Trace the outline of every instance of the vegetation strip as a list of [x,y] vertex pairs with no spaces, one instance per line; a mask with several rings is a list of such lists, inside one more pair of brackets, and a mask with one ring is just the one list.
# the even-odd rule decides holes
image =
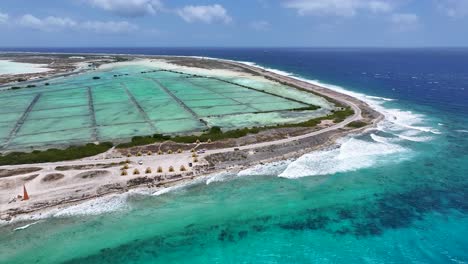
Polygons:
[[275,126],[255,127],[232,130],[224,132],[218,127],[213,127],[206,132],[200,135],[176,136],[174,137],[158,134],[151,136],[137,136],[132,138],[131,142],[119,144],[117,148],[127,148],[151,144],[170,140],[177,143],[194,143],[198,140],[205,142],[209,140],[215,141],[232,138],[239,138],[247,135],[248,134],[255,134],[269,129],[280,128],[307,127],[314,127],[324,120],[332,120],[336,123],[343,122],[348,117],[354,114],[354,111],[349,107],[343,110],[333,112],[333,114],[326,116],[313,119],[303,122],[292,124],[280,124]]
[[51,149],[44,151],[34,151],[30,153],[17,152],[13,152],[8,154],[4,156],[0,154],[0,165],[12,165],[27,164],[40,163],[53,162],[73,160],[96,155],[104,152],[108,150],[113,147],[113,144],[109,142],[105,142],[98,145],[90,143],[83,146],[72,146],[67,148],[63,150],[57,149]]
[[[336,111],[330,115],[309,120],[304,122],[293,124],[285,124],[273,126],[246,128],[223,132],[220,127],[214,127],[200,135],[176,136],[174,137],[158,134],[151,136],[141,136],[133,137],[131,142],[121,144],[116,147],[121,148],[127,148],[131,147],[151,144],[170,140],[177,143],[194,143],[198,140],[206,143],[208,140],[215,141],[232,138],[239,138],[251,134],[255,134],[269,129],[295,127],[314,127],[324,120],[332,120],[336,123],[342,122],[349,116],[353,115],[354,111],[349,107],[344,110]],[[105,152],[114,146],[109,142],[105,142],[97,145],[92,143],[81,146],[72,146],[62,150],[58,149],[51,149],[44,151],[34,151],[30,153],[18,152],[13,152],[6,155],[0,155],[0,166],[7,165],[32,164],[37,163],[55,162],[73,160],[96,155]]]

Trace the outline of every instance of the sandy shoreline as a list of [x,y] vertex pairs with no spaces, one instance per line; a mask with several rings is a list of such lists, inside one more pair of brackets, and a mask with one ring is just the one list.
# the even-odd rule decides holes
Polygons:
[[[334,100],[342,104],[352,107],[357,113],[341,123],[302,135],[273,141],[256,143],[244,146],[235,151],[231,148],[207,150],[206,153],[200,154],[200,164],[185,172],[165,173],[163,178],[158,180],[153,176],[142,175],[125,178],[118,175],[120,171],[118,165],[110,169],[113,181],[107,177],[97,177],[84,184],[77,182],[54,186],[54,195],[47,195],[43,193],[40,201],[15,202],[6,204],[2,202],[0,210],[0,220],[6,221],[25,220],[41,214],[45,214],[53,209],[63,208],[86,201],[114,194],[126,193],[130,190],[145,190],[150,193],[173,186],[186,184],[211,174],[229,171],[234,174],[246,168],[266,163],[289,159],[294,159],[312,151],[332,146],[337,139],[350,134],[359,133],[380,121],[383,116],[364,102],[356,98],[288,76],[282,75],[254,66],[239,62],[215,59],[218,61],[242,68],[269,79],[317,94]],[[130,159],[131,169],[136,168],[142,170],[154,163],[154,157],[150,156],[125,158],[108,156],[101,155],[74,162],[61,162],[46,164],[35,164],[0,167],[0,169],[14,168],[40,167],[45,171],[54,171],[59,165],[81,165],[101,163],[118,163]],[[166,155],[157,159],[167,159],[167,164],[173,164],[177,167],[191,160],[191,153],[185,152],[180,154]],[[355,120],[365,120],[369,125],[363,128],[353,129],[345,126]],[[65,177],[72,177],[68,173],[86,172],[86,170],[78,170],[74,169],[63,173]],[[162,58],[170,58],[176,56],[144,56],[149,59]],[[139,160],[143,160],[143,164],[139,165]],[[182,58],[193,58],[178,56]]]

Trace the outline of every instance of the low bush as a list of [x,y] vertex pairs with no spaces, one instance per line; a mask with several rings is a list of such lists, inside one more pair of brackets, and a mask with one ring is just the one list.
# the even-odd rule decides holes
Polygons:
[[131,147],[151,144],[170,140],[177,143],[183,143],[188,144],[204,142],[211,142],[226,139],[243,137],[249,134],[256,134],[262,131],[275,128],[309,127],[314,127],[319,124],[324,120],[332,120],[336,123],[343,122],[348,117],[354,114],[354,112],[350,107],[339,110],[335,110],[329,115],[294,124],[281,124],[272,126],[245,128],[227,131],[223,132],[220,127],[213,127],[199,136],[193,135],[170,137],[172,136],[165,136],[160,134],[156,134],[152,136],[147,136],[143,137],[139,136],[132,138],[131,142],[118,145],[117,148],[127,148]]
[[40,163],[53,162],[73,160],[96,155],[104,152],[112,148],[113,144],[108,142],[97,145],[92,143],[81,146],[72,146],[65,149],[50,149],[43,151],[39,151],[37,150],[30,153],[20,152],[13,152],[6,155],[0,155],[0,165],[13,165],[35,163]]
[[368,125],[368,123],[361,121],[354,121],[350,123],[346,126],[353,128],[360,128],[364,127]]

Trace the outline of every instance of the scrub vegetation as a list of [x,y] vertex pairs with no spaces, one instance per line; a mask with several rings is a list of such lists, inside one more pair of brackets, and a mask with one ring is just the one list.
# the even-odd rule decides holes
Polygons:
[[[342,122],[348,117],[355,113],[350,107],[345,109],[336,111],[329,115],[294,124],[283,124],[271,126],[246,128],[224,131],[219,127],[213,127],[200,135],[175,136],[173,137],[167,135],[157,134],[150,136],[139,136],[133,137],[131,141],[127,143],[119,144],[117,148],[127,148],[167,141],[172,141],[178,143],[186,143],[209,142],[232,138],[238,138],[243,137],[249,134],[255,134],[269,129],[280,128],[305,127],[314,127],[324,120],[332,120],[336,123]],[[0,155],[0,165],[14,165],[64,161],[73,160],[96,155],[105,152],[114,146],[109,142],[105,142],[97,145],[92,143],[81,146],[72,146],[65,149],[51,149],[43,151],[34,151],[30,153],[20,152],[13,152],[6,155]],[[349,126],[354,127],[361,124],[353,121]]]
[[306,127],[314,127],[319,124],[324,120],[332,120],[336,123],[343,122],[348,117],[354,114],[354,111],[350,108],[344,108],[346,109],[335,111],[329,115],[294,124],[282,124],[274,126],[257,127],[237,129],[236,130],[222,131],[220,127],[212,127],[207,131],[200,135],[176,136],[173,137],[159,134],[156,134],[152,136],[138,136],[132,138],[131,142],[121,144],[116,147],[121,148],[126,148],[151,144],[160,142],[169,141],[169,140],[178,143],[196,143],[197,141],[201,142],[216,141],[232,138],[238,138],[243,137],[249,134],[256,134],[262,131],[270,129],[279,128]]
[[104,152],[108,150],[113,147],[113,143],[106,142],[98,145],[92,143],[81,146],[72,146],[62,150],[60,149],[51,149],[43,151],[39,151],[37,150],[30,153],[18,152],[13,152],[6,155],[0,155],[0,165],[13,165],[35,163],[55,162],[73,160],[96,155]]

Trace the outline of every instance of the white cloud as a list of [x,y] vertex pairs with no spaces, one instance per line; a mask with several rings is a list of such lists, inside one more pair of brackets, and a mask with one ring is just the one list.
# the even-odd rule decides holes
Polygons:
[[217,3],[213,5],[201,6],[186,6],[176,11],[178,15],[184,19],[185,21],[190,23],[199,21],[206,23],[210,23],[218,21],[225,23],[229,23],[233,20],[228,14],[225,8]]
[[87,21],[81,24],[81,28],[94,31],[100,33],[126,33],[138,30],[138,26],[135,25],[126,21],[118,21],[120,22],[112,21],[103,22],[101,21]]
[[78,22],[72,19],[68,18],[50,16],[45,18],[39,18],[35,16],[30,14],[26,14],[21,17],[18,21],[18,25],[27,28],[43,31],[77,30],[84,30],[97,32],[102,33],[122,33],[134,31],[138,30],[138,26],[135,25],[126,21],[88,21]]
[[284,4],[285,7],[297,10],[299,15],[329,15],[347,17],[355,16],[359,11],[365,11],[375,13],[385,13],[393,10],[393,6],[389,0],[287,0]]
[[142,16],[150,14],[154,14],[162,8],[162,4],[160,0],[84,0],[93,6],[116,14],[121,16],[130,17],[135,17]]
[[251,28],[252,28],[258,31],[265,31],[269,29],[271,25],[270,24],[268,21],[261,20],[259,21],[254,21],[250,24]]
[[438,9],[448,16],[450,17],[457,18],[461,17],[468,16],[468,0],[437,0],[437,5]]
[[8,21],[9,17],[9,15],[5,13],[1,13],[0,11],[0,24],[5,23]]
[[24,27],[30,28],[38,30],[47,31],[61,30],[67,28],[74,28],[77,24],[75,21],[69,18],[63,18],[59,17],[51,16],[41,19],[34,16],[30,14],[27,14],[22,16],[19,20],[19,24]]
[[401,32],[412,31],[418,29],[420,25],[420,21],[418,16],[416,14],[408,13],[396,13],[398,14],[393,14],[390,19],[392,26],[395,31]]

